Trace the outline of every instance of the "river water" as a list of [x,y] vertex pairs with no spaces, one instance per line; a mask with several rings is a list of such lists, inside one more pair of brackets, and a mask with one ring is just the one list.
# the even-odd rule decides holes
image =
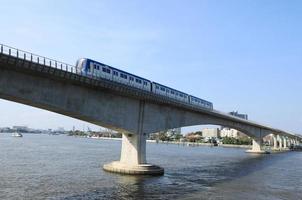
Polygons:
[[137,177],[113,174],[102,171],[101,166],[106,163],[119,159],[121,141],[88,139],[65,136],[57,136],[24,134],[24,138],[14,138],[7,134],[0,134],[0,199],[23,199],[58,199],[62,200],[85,199],[93,200],[100,199],[203,199],[221,199],[270,200],[287,199],[298,200],[302,199],[302,153],[294,152],[266,155],[254,155],[245,153],[243,149],[215,147],[192,147],[173,145],[147,143],[147,156],[148,162],[159,165],[165,168],[165,175],[160,177],[141,176]]

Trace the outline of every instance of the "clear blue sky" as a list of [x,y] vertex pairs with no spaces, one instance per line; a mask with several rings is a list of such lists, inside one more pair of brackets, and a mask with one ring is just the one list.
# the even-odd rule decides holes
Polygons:
[[[167,0],[142,1],[138,0],[118,1],[110,0],[106,1],[94,0],[87,1],[35,0],[27,0],[21,1],[12,0],[1,2],[1,21],[0,42],[12,46],[73,64],[81,57],[89,57],[119,68],[211,101],[216,109],[226,112],[236,110],[249,115],[250,119],[293,132],[302,133],[302,93],[302,66],[302,2],[293,0],[289,1],[267,0],[243,0],[239,1],[227,0],[191,0],[187,1]],[[83,122],[41,110],[0,100],[0,126],[10,126],[14,124],[25,125],[38,128],[55,128],[61,126],[69,129],[74,125],[79,128],[88,125]]]

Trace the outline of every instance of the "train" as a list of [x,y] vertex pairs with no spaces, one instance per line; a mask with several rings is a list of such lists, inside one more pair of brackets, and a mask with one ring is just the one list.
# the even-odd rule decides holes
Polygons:
[[203,109],[213,110],[213,103],[177,90],[141,77],[124,71],[110,66],[94,60],[86,58],[80,58],[76,63],[76,69],[77,73],[90,77],[98,77],[123,84],[156,94],[170,98],[198,107],[205,108]]

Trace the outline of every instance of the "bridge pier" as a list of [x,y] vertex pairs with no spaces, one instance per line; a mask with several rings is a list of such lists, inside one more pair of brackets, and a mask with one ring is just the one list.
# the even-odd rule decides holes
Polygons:
[[283,150],[282,149],[282,142],[283,144],[282,139],[280,135],[277,135],[277,139],[279,144],[278,147],[279,151]]
[[277,150],[278,149],[277,138],[277,137],[274,133],[273,136],[273,150]]
[[286,137],[283,137],[283,148],[284,150],[287,149],[287,141]]
[[123,135],[120,161],[115,161],[104,165],[103,168],[106,171],[123,174],[136,175],[164,175],[164,169],[160,167],[155,165],[147,164],[146,157],[146,134],[133,134],[125,133]]
[[248,153],[252,153],[263,154],[268,153],[268,152],[261,149],[262,142],[262,138],[253,138],[253,140],[252,149],[250,150],[245,151]]

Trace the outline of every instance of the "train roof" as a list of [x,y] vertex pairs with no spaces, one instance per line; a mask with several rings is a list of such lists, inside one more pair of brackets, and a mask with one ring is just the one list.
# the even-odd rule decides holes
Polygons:
[[198,99],[206,102],[209,103],[214,104],[212,102],[205,100],[195,96],[185,93],[175,89],[169,87],[158,83],[156,82],[152,82],[161,86],[164,86],[165,87],[173,90],[179,92],[183,94],[185,94],[189,96],[191,96]]
[[161,84],[153,81],[153,83],[154,83],[167,88],[178,92],[183,94],[190,95],[186,93],[175,89]]
[[130,75],[134,77],[139,78],[145,81],[147,81],[151,83],[154,83],[158,85],[162,86],[171,90],[173,90],[186,95],[191,96],[193,97],[209,103],[213,104],[212,102],[208,101],[192,95],[186,93],[175,89],[164,85],[153,81],[153,82],[147,79],[130,73],[119,69],[108,65],[92,59],[86,58],[81,58],[78,60],[83,59],[85,59],[90,62],[95,62],[103,66],[105,66],[123,73]]
[[138,76],[122,70],[108,65],[94,60],[87,58],[85,58],[89,61],[95,62],[97,63],[104,66],[109,67],[120,72],[125,73],[134,77],[139,78],[143,80],[147,81],[151,83],[151,81],[145,78]]
[[212,102],[205,100],[195,96],[191,95],[190,96],[198,99],[212,104]]

